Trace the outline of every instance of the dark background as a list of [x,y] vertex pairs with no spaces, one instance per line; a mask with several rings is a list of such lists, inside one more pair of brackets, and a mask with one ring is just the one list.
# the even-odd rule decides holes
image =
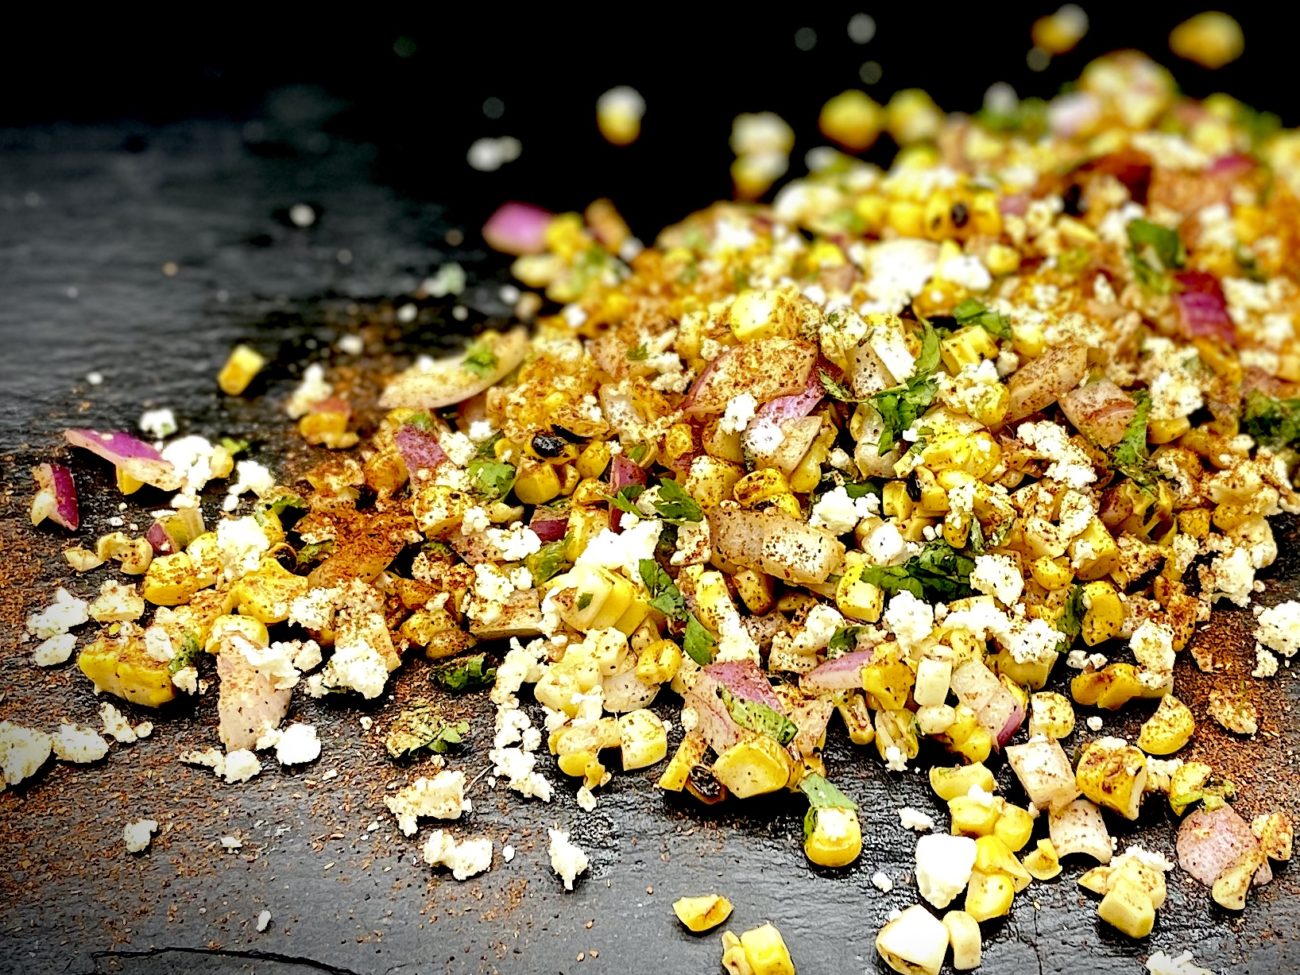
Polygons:
[[[1051,94],[1100,52],[1135,45],[1170,65],[1191,94],[1226,89],[1289,120],[1291,34],[1267,11],[1236,10],[1248,36],[1246,59],[1215,75],[1172,60],[1164,40],[1193,5],[1087,6],[1093,27],[1081,47],[1036,76],[1025,65],[1031,19],[1057,5],[862,5],[797,9],[599,6],[522,14],[496,6],[427,8],[409,18],[368,9],[305,8],[299,17],[226,6],[106,15],[54,9],[40,25],[8,10],[0,39],[0,717],[51,728],[61,719],[97,725],[97,702],[73,665],[37,672],[16,635],[59,583],[90,597],[103,576],[71,577],[59,554],[70,538],[27,522],[31,465],[68,454],[58,446],[64,426],[132,429],[145,406],[174,407],[183,433],[250,438],[253,457],[286,476],[308,461],[278,409],[307,359],[346,369],[352,360],[331,348],[340,334],[386,327],[423,278],[448,259],[470,268],[469,326],[504,308],[495,296],[506,262],[485,252],[475,230],[499,200],[516,196],[559,210],[611,195],[643,236],[729,192],[729,124],[738,111],[777,110],[799,133],[791,173],[799,174],[824,99],[856,83],[864,60],[880,62],[879,102],[902,86],[928,87],[944,108],[975,110],[990,82],[1008,80],[1023,94]],[[34,780],[0,794],[0,972],[161,973],[615,973],[716,971],[718,935],[690,936],[671,917],[669,902],[682,894],[722,891],[736,902],[733,931],[775,920],[803,973],[881,972],[871,941],[890,911],[914,903],[913,834],[898,825],[899,805],[945,815],[919,774],[893,775],[834,735],[826,759],[833,779],[862,804],[867,849],[846,871],[810,870],[800,849],[801,804],[793,796],[711,810],[652,789],[657,770],[614,778],[592,815],[577,812],[572,783],[555,780],[557,800],[547,807],[477,785],[473,817],[451,829],[515,845],[517,859],[463,885],[418,863],[418,840],[400,837],[381,801],[387,786],[429,769],[395,767],[381,751],[385,722],[428,683],[425,665],[414,659],[394,677],[392,694],[369,705],[295,699],[291,719],[315,723],[325,746],[321,760],[229,788],[175,755],[214,743],[215,694],[156,713],[124,706],[133,721],[156,720],[155,735],[88,768],[51,764]],[[1216,973],[1300,971],[1295,874],[1283,868],[1238,918],[1211,906],[1207,891],[1177,874],[1152,937],[1136,945],[1104,925],[1074,883],[1084,865],[1073,863],[1058,882],[1035,886],[1005,921],[985,925],[985,973],[1138,973],[1148,953],[1191,950]],[[1295,681],[1263,686],[1264,735],[1221,752],[1212,730],[1192,744],[1216,760],[1230,756],[1246,816],[1296,799]],[[649,102],[641,142],[624,150],[604,144],[594,125],[594,99],[613,84],[633,84]],[[108,531],[118,503],[105,464],[73,458],[83,502],[82,542]],[[249,341],[273,360],[246,398],[220,397],[212,378],[232,343]],[[592,872],[565,894],[546,863],[546,827],[567,827],[592,857]],[[488,135],[520,138],[524,155],[494,174],[473,172],[464,159],[471,140]],[[1250,666],[1249,612],[1224,611],[1199,638]],[[476,725],[459,766],[474,774],[484,765],[492,712],[481,694],[449,704]],[[1147,803],[1141,822],[1117,835],[1172,856],[1174,823],[1160,803]],[[460,331],[447,302],[422,302],[414,340],[434,346]],[[1264,602],[1295,595],[1300,547],[1291,524]],[[163,823],[148,855],[125,855],[121,827],[145,815]],[[859,8],[876,18],[876,38],[858,47],[844,29]],[[1199,708],[1210,683],[1186,663],[1179,688]],[[306,200],[320,216],[310,229],[291,227],[285,211]],[[1103,733],[1134,733],[1142,715],[1106,716]],[[800,26],[818,32],[811,52],[794,47]],[[491,95],[506,103],[495,122],[481,108]],[[870,884],[879,869],[896,884],[888,895]],[[244,841],[235,854],[219,849],[224,834]],[[274,915],[268,932],[253,927],[261,908]]]

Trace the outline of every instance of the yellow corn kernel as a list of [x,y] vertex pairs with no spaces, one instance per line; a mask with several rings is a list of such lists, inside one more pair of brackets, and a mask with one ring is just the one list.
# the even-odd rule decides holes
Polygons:
[[884,710],[899,710],[905,708],[916,676],[906,664],[900,661],[880,661],[874,660],[863,668],[863,687],[874,707]]
[[713,420],[706,425],[701,435],[701,444],[708,456],[739,465],[745,464],[745,453],[739,432],[723,430],[719,421]]
[[992,792],[995,787],[995,780],[990,770],[982,764],[975,763],[970,765],[949,767],[933,766],[929,772],[929,780],[931,787],[938,797],[946,801],[967,796],[972,787],[977,786],[985,792]]
[[519,464],[517,477],[514,484],[514,491],[519,500],[525,504],[534,505],[545,504],[560,494],[560,482],[554,466],[525,457]]
[[899,236],[912,237],[924,237],[925,221],[925,211],[922,205],[911,201],[903,200],[891,200],[888,205],[886,221],[889,227],[898,232]]
[[1140,750],[1133,746],[1114,747],[1094,741],[1085,750],[1079,761],[1076,773],[1077,784],[1086,797],[1104,808],[1108,808],[1131,820],[1137,819],[1147,774],[1145,757]]
[[777,303],[781,301],[780,294],[774,291],[745,290],[739,293],[734,300],[727,316],[733,334],[738,341],[744,342],[787,335],[786,317],[778,312]]
[[695,599],[699,621],[707,628],[716,634],[722,632],[728,622],[736,616],[736,608],[727,587],[725,578],[721,572],[710,570],[702,573],[698,578],[695,589]]
[[988,874],[1001,873],[1011,878],[1016,892],[1022,890],[1029,885],[1032,879],[1006,844],[996,833],[976,838],[976,854],[975,871]]
[[1035,880],[1044,881],[1053,879],[1061,873],[1060,861],[1055,848],[1050,839],[1042,839],[1037,842],[1035,850],[1025,856],[1022,861],[1025,868]]
[[713,772],[718,781],[740,799],[777,791],[785,787],[791,777],[792,761],[788,752],[774,739],[766,735],[758,734],[740,741],[723,751],[713,763]]
[[662,760],[666,755],[668,746],[666,729],[657,715],[647,709],[637,709],[620,716],[617,720],[623,769],[629,771],[648,767]]
[[733,912],[733,905],[727,898],[717,894],[680,898],[672,904],[675,915],[686,928],[694,933],[700,933],[710,930],[725,921]]
[[1073,580],[1074,573],[1065,557],[1054,559],[1045,556],[1034,560],[1031,564],[1030,569],[1034,581],[1049,591],[1061,590],[1070,585]]
[[1014,896],[1015,890],[1012,878],[1002,873],[985,874],[977,871],[972,873],[964,902],[964,911],[979,922],[1006,915],[1010,910]]
[[298,422],[298,432],[308,444],[325,446],[330,449],[346,449],[356,444],[359,438],[357,433],[348,429],[350,413],[347,409],[325,409],[305,414]]
[[695,460],[682,488],[704,508],[712,508],[731,498],[733,489],[745,472],[740,465],[705,455]]
[[831,240],[818,240],[809,249],[804,259],[805,265],[811,273],[824,269],[846,265],[848,259],[841,248]]
[[594,478],[584,478],[578,482],[571,495],[573,504],[587,506],[601,505],[605,504],[608,495],[607,486],[604,481]]
[[[686,423],[676,423],[670,427],[665,435],[664,446],[664,461],[671,466],[675,465],[678,461],[692,453],[695,448],[695,435],[692,427]],[[599,474],[589,475],[583,470],[584,476],[599,476]],[[609,458],[606,457],[606,466]]]
[[993,835],[1003,842],[1009,851],[1014,853],[1024,848],[1033,834],[1034,819],[1026,809],[1009,803],[1004,807],[995,827]]
[[885,484],[882,493],[882,511],[885,516],[900,521],[904,521],[910,518],[914,509],[914,503],[907,491],[907,486],[904,482],[892,480]]
[[849,692],[844,698],[836,703],[836,710],[845,726],[851,742],[856,745],[869,745],[874,741],[875,732],[870,713],[863,694],[859,692]]
[[1084,531],[1070,545],[1071,564],[1075,567],[1075,572],[1078,578],[1085,581],[1098,580],[1110,573],[1118,562],[1119,551],[1114,539],[1105,525],[1099,518],[1093,518]]
[[790,485],[784,474],[775,468],[765,468],[746,475],[737,481],[732,490],[734,499],[744,508],[754,508],[781,495],[790,494]]
[[573,494],[581,480],[580,476],[574,465],[568,463],[556,467],[560,484],[559,495],[567,497]]
[[951,820],[951,831],[953,835],[963,835],[977,837],[992,835],[994,831],[1001,812],[1001,800],[996,799],[990,802],[966,795],[953,797],[948,803]]
[[801,518],[803,513],[797,498],[793,493],[784,493],[776,496],[769,501],[766,506],[772,508],[782,511],[796,518]]
[[1244,33],[1239,23],[1229,14],[1218,11],[1206,11],[1197,14],[1178,24],[1169,35],[1169,47],[1176,55],[1209,69],[1218,69],[1240,57],[1244,49]]
[[884,123],[884,109],[861,90],[849,89],[829,99],[822,108],[819,117],[819,127],[823,135],[853,152],[862,152],[869,148],[878,138]]
[[113,639],[103,634],[81,651],[77,661],[79,668],[97,689],[142,706],[157,707],[174,699],[175,693],[168,662],[155,660],[146,650],[141,638]]
[[238,396],[244,392],[258,373],[263,369],[267,361],[265,357],[247,345],[240,344],[235,346],[226,362],[218,374],[217,380],[219,386],[224,393],[231,396]]
[[862,557],[856,553],[850,553],[846,556],[845,569],[836,585],[835,598],[837,607],[842,614],[850,618],[867,622],[876,622],[880,617],[884,606],[883,592],[879,587],[861,579],[865,566]]
[[1152,419],[1148,426],[1147,438],[1153,444],[1161,444],[1170,443],[1186,433],[1191,427],[1190,420],[1186,417],[1169,419]]
[[967,971],[979,968],[981,961],[981,934],[977,920],[965,911],[951,910],[943,915],[942,922],[948,933],[950,946],[952,953],[952,966],[955,971]]
[[895,710],[878,710],[875,715],[876,749],[881,758],[887,761],[891,760],[891,749],[897,749],[909,762],[919,754],[919,744],[914,713],[904,708]]
[[1126,877],[1116,881],[1098,906],[1098,915],[1109,924],[1132,938],[1143,938],[1150,934],[1155,921],[1155,909],[1149,896],[1139,884]]
[[1169,693],[1162,698],[1156,712],[1142,725],[1137,742],[1138,747],[1148,754],[1160,756],[1173,754],[1185,745],[1195,731],[1195,720],[1190,708]]
[[1151,688],[1141,682],[1137,668],[1129,663],[1111,663],[1099,671],[1080,674],[1071,681],[1071,694],[1077,703],[1109,710],[1118,710],[1134,698],[1158,697],[1163,695],[1164,689]]
[[796,970],[788,950],[780,933],[774,925],[768,923],[742,933],[739,940],[752,975],[795,975]]
[[[998,195],[993,192],[978,190],[970,198],[968,232],[984,236],[996,236],[1002,232],[1003,220],[998,204]],[[995,258],[995,251],[1003,245],[993,245],[984,259],[993,275],[1009,273],[1017,268],[1013,266],[1010,271],[996,270],[992,262]],[[996,254],[1000,266],[1006,266],[1005,255]],[[1011,254],[1017,253],[1012,249]]]
[[813,827],[806,837],[804,845],[805,854],[809,861],[823,867],[840,868],[848,865],[857,859],[862,849],[862,833],[856,810],[845,808],[823,808],[809,811],[813,818]]
[[635,671],[637,678],[646,683],[664,683],[672,680],[680,667],[682,660],[681,650],[673,640],[654,640],[640,651]]
[[752,975],[752,971],[738,937],[729,931],[725,931],[722,936],[723,955],[721,961],[722,968],[729,975]]
[[232,592],[241,615],[249,616],[264,624],[271,624],[285,621],[289,616],[289,608],[294,599],[306,594],[310,586],[308,577],[294,575],[280,565],[275,559],[264,558],[256,571],[241,578],[233,587]]
[[1020,267],[1020,254],[1015,248],[1002,244],[994,244],[989,247],[984,259],[988,269],[994,276],[1002,276],[1015,273]]
[[1012,338],[1013,348],[1016,353],[1027,358],[1037,358],[1046,350],[1046,338],[1044,330],[1041,325],[1033,324],[1017,324],[1012,326]]
[[883,226],[888,216],[889,203],[884,197],[877,195],[868,195],[858,198],[853,205],[853,211],[861,220],[866,231],[878,233]]
[[221,642],[226,635],[237,634],[258,647],[265,647],[269,645],[269,635],[265,624],[251,616],[226,614],[215,617],[209,627],[208,637],[204,649],[209,652],[218,652]]
[[1081,637],[1088,646],[1095,646],[1118,635],[1122,627],[1125,613],[1123,604],[1113,585],[1104,581],[1095,581],[1085,584],[1082,592],[1085,611],[1082,623]]
[[953,374],[959,373],[964,366],[977,365],[981,360],[997,358],[998,353],[997,340],[984,328],[977,326],[966,326],[940,342],[940,352],[944,363]]
[[430,484],[418,488],[412,501],[412,512],[421,531],[429,538],[445,537],[458,528],[465,513],[472,504],[472,498],[467,494],[442,485]]
[[1039,735],[1053,739],[1061,739],[1069,736],[1075,727],[1075,714],[1070,701],[1062,695],[1053,691],[1041,691],[1031,695],[1029,711],[1029,733],[1032,738]]
[[708,747],[707,743],[699,733],[692,731],[684,736],[677,750],[657,782],[657,787],[669,791],[681,792],[692,769],[703,759]]
[[963,741],[958,744],[949,744],[948,750],[963,757],[969,762],[984,762],[992,752],[993,742],[991,734],[984,728],[978,727]]
[[141,594],[147,601],[160,606],[174,606],[188,602],[201,587],[189,555],[183,551],[171,555],[157,556],[151,562],[141,585]]
[[757,570],[745,569],[735,573],[732,578],[739,596],[748,610],[755,615],[762,615],[771,610],[775,603],[775,588],[773,578]]

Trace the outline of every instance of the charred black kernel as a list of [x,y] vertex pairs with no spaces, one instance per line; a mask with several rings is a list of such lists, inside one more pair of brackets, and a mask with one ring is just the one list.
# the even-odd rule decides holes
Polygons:
[[721,801],[727,797],[727,790],[714,775],[711,769],[704,765],[694,765],[691,770],[685,784],[686,789],[699,800],[706,804],[713,804]]
[[551,434],[537,433],[532,440],[532,448],[540,457],[553,458],[560,456],[568,444],[562,437]]
[[969,219],[969,210],[965,203],[961,202],[957,202],[952,206],[950,214],[952,223],[955,228],[961,228],[965,226]]
[[919,502],[922,497],[922,493],[918,475],[914,469],[905,479],[905,485],[907,494],[911,500]]
[[1073,183],[1068,187],[1063,195],[1063,209],[1066,214],[1073,217],[1081,216],[1085,209],[1083,202],[1081,184]]
[[562,438],[570,443],[580,444],[586,442],[587,438],[583,437],[568,430],[557,424],[553,424],[551,429],[553,434],[558,437]]

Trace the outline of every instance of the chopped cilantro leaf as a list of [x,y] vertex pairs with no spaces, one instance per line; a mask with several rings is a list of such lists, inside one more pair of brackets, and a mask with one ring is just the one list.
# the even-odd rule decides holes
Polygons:
[[614,496],[607,496],[608,501],[615,507],[626,513],[635,515],[639,517],[641,513],[634,503],[645,490],[645,486],[638,484],[629,484],[622,487]]
[[488,663],[485,654],[481,653],[459,659],[448,664],[435,668],[432,672],[432,679],[445,689],[457,692],[473,690],[491,685],[496,678],[496,669]]
[[635,362],[643,361],[647,359],[649,354],[645,344],[641,344],[636,347],[628,351],[626,355],[627,360]]
[[392,758],[397,758],[427,748],[436,753],[443,754],[459,749],[469,732],[469,723],[464,720],[452,723],[443,723],[439,721],[431,705],[426,702],[419,702],[403,710],[390,727],[385,739],[386,749]]
[[723,703],[732,719],[738,726],[772,738],[784,746],[794,739],[798,732],[798,727],[788,718],[764,703],[739,698],[729,692],[725,687],[720,687],[719,694]]
[[1128,255],[1136,278],[1143,287],[1161,294],[1168,294],[1173,288],[1173,281],[1169,272],[1182,266],[1186,258],[1186,253],[1177,231],[1143,219],[1135,219],[1128,224],[1126,229],[1130,244]]
[[1077,584],[1072,587],[1066,604],[1054,625],[1065,637],[1063,644],[1064,649],[1068,649],[1071,642],[1081,633],[1083,617],[1086,610],[1083,598],[1083,587]]
[[1300,444],[1300,398],[1286,399],[1273,398],[1257,390],[1253,390],[1247,394],[1242,419],[1242,430],[1260,443],[1271,448],[1278,449]]
[[186,633],[183,638],[181,647],[169,662],[168,667],[169,673],[174,675],[186,667],[196,666],[202,649],[200,642],[194,634]]
[[893,566],[869,566],[862,571],[862,580],[876,585],[889,594],[907,590],[919,599],[949,601],[974,594],[969,582],[974,565],[974,560],[952,548],[946,541],[936,539],[926,544],[922,551],[901,565]]
[[712,634],[700,623],[693,614],[688,614],[683,642],[683,651],[698,664],[704,666],[712,662],[716,641]]
[[959,325],[978,325],[997,338],[1008,339],[1012,337],[1011,322],[1003,315],[991,310],[975,299],[969,298],[958,304],[952,313]]
[[861,626],[848,626],[836,630],[827,645],[827,657],[831,658],[855,651],[857,647],[857,635],[865,628]]
[[1151,403],[1150,394],[1145,390],[1139,390],[1132,395],[1138,406],[1119,443],[1113,448],[1111,457],[1114,467],[1142,487],[1149,488],[1154,484],[1155,476],[1148,463],[1147,433]]
[[497,356],[484,344],[480,343],[470,348],[467,352],[462,364],[463,369],[481,378],[485,378],[497,368],[499,361]]
[[700,665],[711,663],[716,640],[712,635],[687,608],[682,594],[667,572],[654,559],[641,559],[638,564],[639,575],[651,595],[651,606],[673,621],[685,623],[683,651]]
[[584,592],[579,594],[577,601],[577,606],[578,610],[585,610],[591,603],[593,599],[593,594],[589,592]]
[[512,464],[479,458],[471,461],[468,467],[468,474],[475,491],[488,501],[496,501],[508,494],[514,484],[516,469]]
[[811,774],[803,777],[800,781],[799,788],[807,797],[812,808],[819,809],[839,808],[844,809],[858,809],[857,804],[823,776],[818,774]]
[[877,449],[881,456],[889,453],[912,425],[934,401],[938,385],[931,377],[940,362],[940,347],[938,333],[927,320],[921,319],[923,330],[921,350],[915,361],[915,373],[903,384],[877,393],[870,399],[883,422]]
[[654,508],[664,520],[676,523],[688,521],[697,523],[703,519],[702,507],[674,480],[662,480],[658,487],[658,496],[654,502]]
[[239,439],[227,437],[222,437],[219,442],[222,447],[233,457],[248,450],[250,446],[250,441],[246,439]]
[[562,539],[542,545],[538,551],[526,557],[525,565],[529,570],[536,585],[547,581],[572,566],[567,555],[570,539],[568,534]]
[[837,400],[845,402],[861,402],[848,388],[831,377],[825,369],[819,371],[819,377],[827,394]]

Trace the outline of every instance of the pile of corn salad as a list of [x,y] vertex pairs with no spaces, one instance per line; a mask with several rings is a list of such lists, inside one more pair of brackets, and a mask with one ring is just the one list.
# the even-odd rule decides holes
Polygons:
[[[1204,720],[1253,735],[1258,716],[1230,686],[1200,715],[1178,700],[1174,662],[1219,601],[1248,607],[1277,551],[1268,518],[1300,510],[1293,479],[1300,440],[1300,289],[1289,272],[1300,246],[1300,133],[1267,130],[1262,117],[1225,96],[1189,101],[1153,62],[1128,52],[1093,62],[1070,94],[962,118],[915,97],[889,128],[914,134],[887,171],[827,149],[768,206],[720,204],[669,228],[643,249],[608,203],[563,216],[509,203],[484,228],[488,242],[516,256],[515,276],[560,307],[526,328],[484,333],[453,359],[420,361],[387,384],[373,432],[359,439],[350,407],[315,365],[287,407],[307,441],[338,450],[297,485],[280,486],[234,444],[177,439],[158,449],[127,434],[69,430],[67,439],[114,462],[124,494],[149,484],[176,496],[144,536],[117,532],[66,553],[78,572],[115,560],[128,579],[108,581],[90,605],[66,593],[28,622],[40,664],[67,660],[88,617],[105,625],[76,658],[97,691],[149,707],[216,690],[221,747],[183,756],[234,782],[255,776],[268,749],[282,762],[314,761],[321,748],[310,725],[282,726],[294,694],[383,696],[391,673],[423,652],[448,690],[492,684],[494,782],[543,803],[552,799],[548,750],[588,811],[614,772],[659,767],[658,787],[711,803],[789,790],[806,796],[805,851],[813,865],[844,868],[860,856],[863,830],[853,801],[829,780],[820,755],[827,734],[846,734],[885,775],[908,771],[922,751],[949,756],[928,774],[951,819],[936,825],[915,811],[917,902],[878,932],[878,952],[899,973],[978,966],[981,923],[1011,913],[1017,893],[1058,876],[1064,856],[1096,863],[1081,879],[1103,920],[1135,939],[1151,933],[1173,862],[1120,839],[1144,803],[1167,803],[1179,817],[1178,863],[1232,910],[1291,853],[1291,822],[1282,810],[1247,822],[1228,804],[1235,787],[1211,766],[1175,757]],[[470,811],[455,753],[465,730],[417,708],[390,717],[391,754],[431,750],[433,771],[385,800],[405,833]],[[4,723],[0,754],[9,784],[35,772],[50,754],[103,757],[95,730],[66,726],[54,736]],[[1269,678],[1300,649],[1300,603],[1256,609],[1257,678]],[[728,972],[771,975],[794,970],[775,927],[723,937]],[[435,830],[423,855],[461,880],[491,867],[493,842]],[[1136,741],[1104,736],[1074,747],[1075,705],[1148,714]],[[71,470],[42,464],[32,515],[77,527]],[[678,916],[693,931],[723,922],[731,905],[712,895],[679,901]],[[553,830],[550,858],[568,888],[588,862],[564,832]],[[221,373],[222,389],[237,396],[265,363],[241,346]],[[205,524],[199,492],[208,480],[235,475],[224,514]],[[998,796],[992,770],[1005,758],[1020,787]],[[106,702],[105,727],[119,738],[139,733]],[[520,705],[526,684],[546,715],[540,728]],[[649,706],[678,698],[682,711],[671,724]],[[1064,672],[1070,696],[1042,688]]]

